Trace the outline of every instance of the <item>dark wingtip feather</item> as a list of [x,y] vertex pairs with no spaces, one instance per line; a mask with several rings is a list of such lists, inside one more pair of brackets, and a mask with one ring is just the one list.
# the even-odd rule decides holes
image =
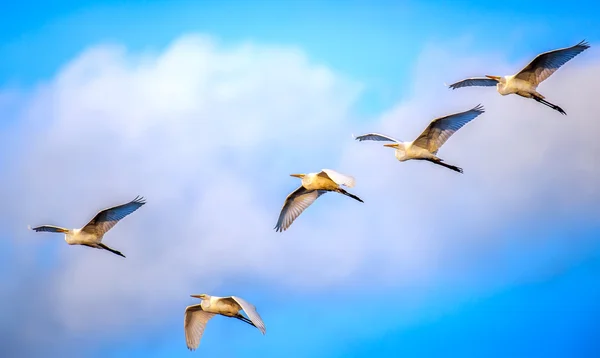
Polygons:
[[472,109],[476,111],[477,111],[481,113],[484,113],[485,112],[485,108],[484,107],[481,103],[479,104]]
[[134,203],[139,203],[140,205],[144,205],[146,202],[143,196],[139,196],[139,195],[131,201]]
[[590,48],[591,46],[585,39],[583,40],[575,46],[585,47],[583,48],[585,49]]

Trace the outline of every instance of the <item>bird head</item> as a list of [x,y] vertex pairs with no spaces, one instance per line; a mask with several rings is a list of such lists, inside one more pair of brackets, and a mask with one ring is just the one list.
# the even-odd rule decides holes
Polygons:
[[485,75],[485,77],[495,80],[501,83],[503,83],[505,81],[504,77],[499,76]]
[[200,299],[204,299],[203,300],[208,298],[206,294],[199,294],[195,295],[189,295],[192,297]]
[[296,177],[301,179],[305,177],[305,174],[290,174],[290,176]]

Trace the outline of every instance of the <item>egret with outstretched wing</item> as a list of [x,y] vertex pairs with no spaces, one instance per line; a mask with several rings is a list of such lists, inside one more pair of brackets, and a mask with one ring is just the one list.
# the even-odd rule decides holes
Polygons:
[[[266,333],[266,327],[255,307],[243,299],[235,296],[224,297],[212,296],[205,294],[191,295],[191,297],[198,298],[202,300],[200,304],[193,305],[186,307],[184,318],[184,327],[186,342],[188,349],[193,350],[197,349],[205,329],[207,322],[216,315],[221,315],[238,319],[242,321],[258,328],[263,335]],[[249,318],[247,318],[239,312],[243,310]]]
[[443,159],[436,156],[439,149],[452,135],[466,124],[484,112],[483,106],[479,105],[470,110],[441,117],[434,119],[422,133],[418,138],[411,142],[403,142],[392,137],[376,133],[365,134],[354,138],[360,141],[366,140],[395,142],[383,145],[387,147],[395,148],[395,157],[402,162],[409,160],[425,160],[445,167],[461,173],[463,172],[462,168],[444,163]]
[[66,242],[70,245],[82,245],[95,248],[107,250],[115,254],[125,257],[122,253],[107,246],[101,242],[104,235],[122,219],[135,211],[146,203],[142,197],[137,197],[128,203],[105,209],[99,212],[81,229],[68,229],[60,227],[48,225],[39,226],[34,228],[28,227],[37,232],[45,232],[64,233]]
[[288,195],[281,210],[275,229],[280,232],[287,230],[294,220],[321,195],[329,191],[336,192],[350,197],[361,202],[364,202],[360,198],[346,191],[339,186],[343,185],[348,187],[352,187],[356,184],[353,177],[342,174],[330,169],[323,169],[320,173],[298,174],[291,174],[291,176],[297,177],[302,179],[301,186]]
[[497,76],[485,75],[485,77],[464,79],[448,86],[453,89],[471,86],[496,86],[499,93],[504,96],[510,94],[515,94],[527,98],[531,98],[565,115],[567,114],[562,108],[545,100],[544,96],[537,92],[538,85],[545,80],[560,68],[564,64],[591,46],[587,42],[583,41],[573,46],[542,53],[535,58],[517,74],[510,76]]

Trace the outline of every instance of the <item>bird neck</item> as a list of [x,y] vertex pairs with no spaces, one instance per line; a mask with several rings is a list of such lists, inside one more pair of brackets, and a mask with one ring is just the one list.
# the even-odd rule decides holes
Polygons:
[[309,186],[314,180],[314,176],[311,175],[307,175],[302,178],[302,185],[305,187]]
[[77,234],[78,233],[82,230],[78,229],[68,229],[68,230],[65,234],[65,240],[68,244],[72,244],[75,240],[74,239]]
[[404,142],[399,142],[397,148],[395,148],[395,157],[400,160],[405,158],[404,157],[406,156],[407,146]]

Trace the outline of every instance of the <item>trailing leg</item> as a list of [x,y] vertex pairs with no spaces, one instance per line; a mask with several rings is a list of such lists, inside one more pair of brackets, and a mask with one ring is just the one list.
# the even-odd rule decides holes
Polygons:
[[442,166],[457,172],[462,173],[463,173],[463,169],[459,167],[452,165],[444,163],[441,159],[425,159],[427,160],[438,165]]
[[360,202],[362,202],[364,203],[362,199],[361,199],[355,195],[348,192],[341,188],[338,188],[337,192],[350,197]]
[[566,113],[563,109],[556,105],[549,102],[544,99],[537,96],[533,96],[532,98],[538,102],[543,104],[555,110],[564,115],[566,115]]
[[116,250],[112,249],[109,247],[101,243],[97,243],[98,247],[104,249],[113,253],[117,255],[121,256],[125,258],[125,255],[124,255],[120,252]]

